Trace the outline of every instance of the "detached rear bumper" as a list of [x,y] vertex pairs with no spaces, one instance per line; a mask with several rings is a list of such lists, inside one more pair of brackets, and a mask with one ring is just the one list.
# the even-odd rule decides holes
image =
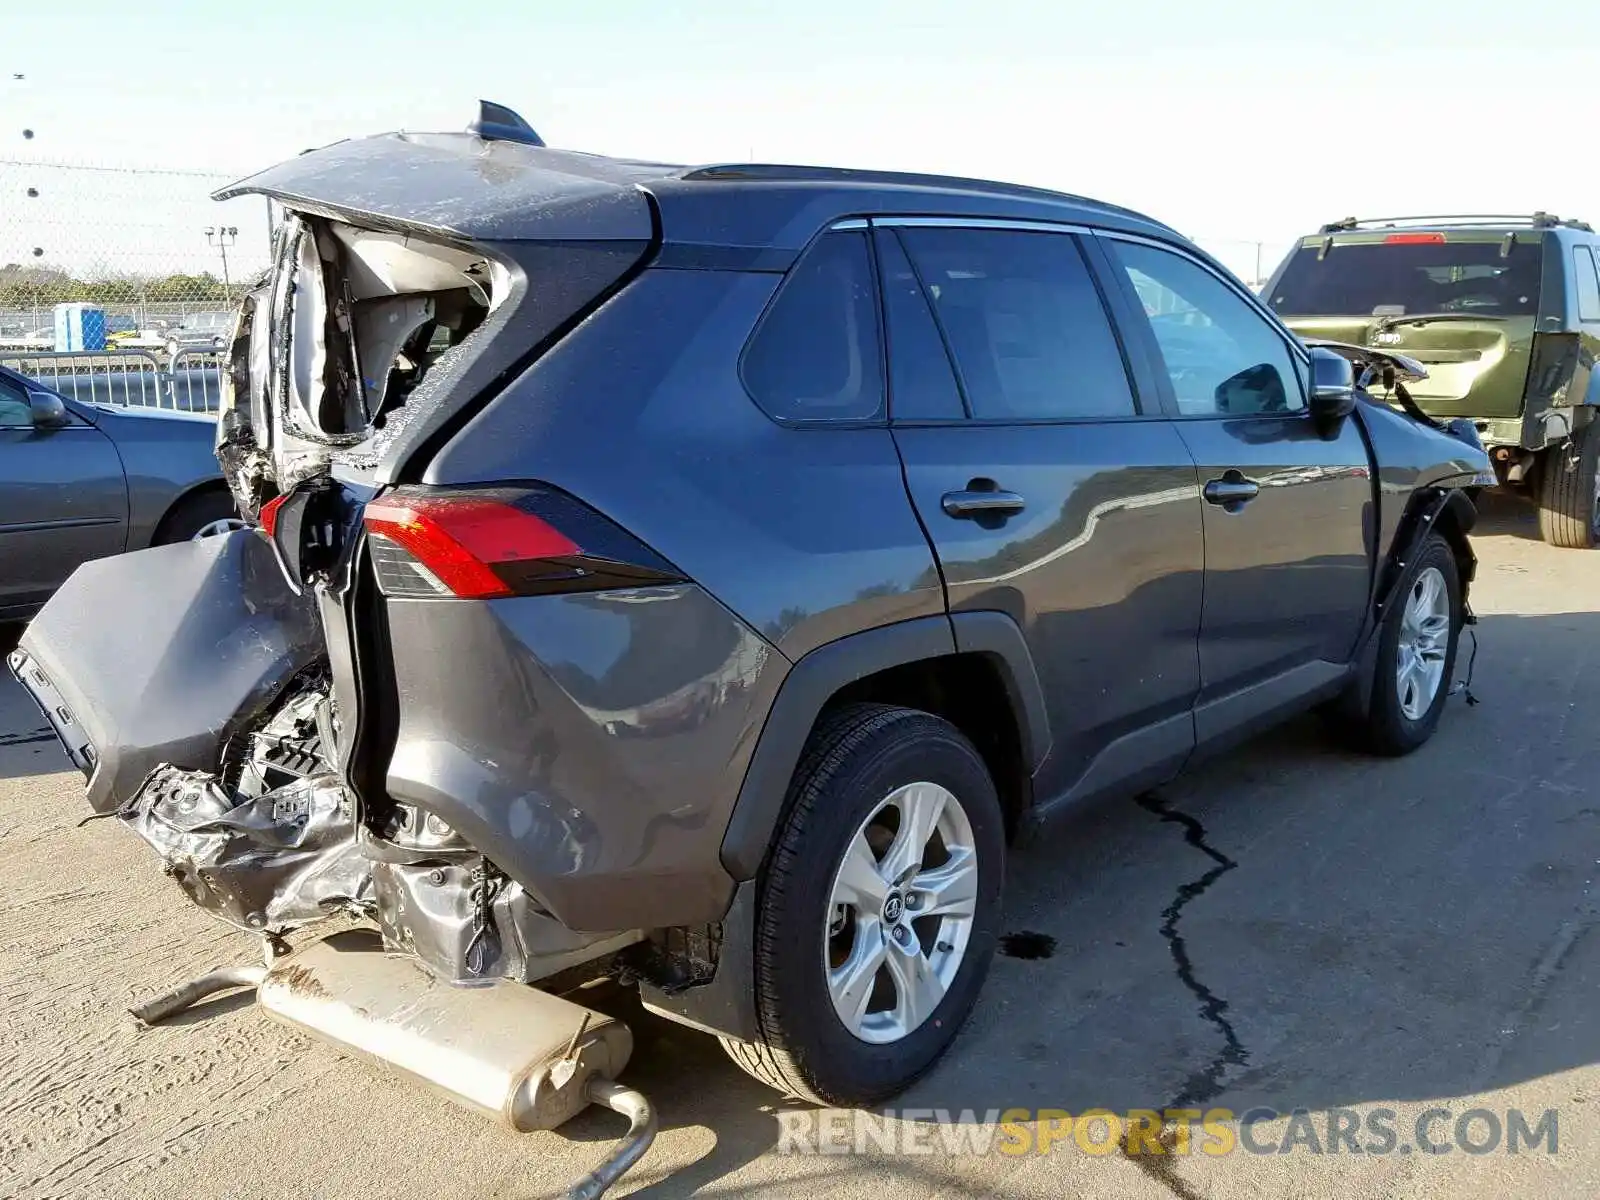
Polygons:
[[249,531],[93,561],[79,568],[35,617],[9,660],[13,672],[37,702],[75,763],[88,775],[88,801],[97,813],[123,808],[157,764],[166,763],[188,770],[216,771],[227,740],[264,712],[285,685],[324,653],[320,625],[311,601],[291,591],[266,541]]

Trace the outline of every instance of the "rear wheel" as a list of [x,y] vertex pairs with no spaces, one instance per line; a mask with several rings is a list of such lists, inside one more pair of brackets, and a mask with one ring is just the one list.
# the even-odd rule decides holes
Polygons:
[[1546,451],[1542,457],[1538,498],[1541,536],[1549,545],[1565,548],[1593,548],[1600,543],[1600,421],[1592,420],[1567,441]]
[[152,541],[152,545],[163,545],[222,534],[244,527],[231,493],[220,490],[211,490],[184,497],[171,508],[162,520]]
[[758,902],[754,982],[761,1041],[722,1040],[732,1059],[754,1077],[788,1094],[822,1104],[853,1105],[877,1102],[903,1089],[938,1061],[974,1007],[997,940],[1004,860],[1003,819],[995,788],[981,757],[955,726],[923,712],[879,705],[852,705],[831,716],[814,735],[790,791],[790,804],[762,879]]

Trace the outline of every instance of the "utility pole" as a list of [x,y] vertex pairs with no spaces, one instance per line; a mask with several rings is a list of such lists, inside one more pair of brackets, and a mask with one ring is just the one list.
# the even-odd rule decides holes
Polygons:
[[231,283],[227,258],[227,248],[236,242],[238,230],[234,225],[225,227],[207,227],[205,231],[208,243],[220,252],[223,277],[225,301],[231,305]]

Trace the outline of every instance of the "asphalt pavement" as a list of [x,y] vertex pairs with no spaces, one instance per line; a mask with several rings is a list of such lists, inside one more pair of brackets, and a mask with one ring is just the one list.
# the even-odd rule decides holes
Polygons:
[[[1478,545],[1476,707],[1454,698],[1434,741],[1405,760],[1371,760],[1337,747],[1311,717],[1257,740],[1150,796],[1109,801],[1065,819],[1011,858],[1006,941],[976,1014],[948,1059],[885,1116],[820,1113],[786,1103],[734,1069],[711,1039],[648,1016],[621,994],[606,1002],[631,1020],[639,1042],[626,1078],[654,1098],[663,1122],[654,1150],[613,1194],[734,1196],[1269,1197],[1579,1196],[1600,1194],[1600,911],[1595,885],[1600,849],[1600,555],[1543,547],[1525,509],[1493,505]],[[142,843],[107,820],[82,827],[81,783],[13,683],[0,699],[0,1196],[551,1197],[598,1161],[621,1120],[592,1110],[558,1133],[511,1136],[413,1086],[269,1022],[241,996],[215,1001],[158,1030],[136,1030],[126,1006],[207,967],[248,960],[252,948],[186,902]],[[1153,1117],[1143,1148],[1127,1129],[1174,1107],[1213,1111],[1209,1135],[1181,1142]],[[1100,1144],[1109,1121],[1072,1122],[1090,1108],[1115,1113],[1121,1141]]]

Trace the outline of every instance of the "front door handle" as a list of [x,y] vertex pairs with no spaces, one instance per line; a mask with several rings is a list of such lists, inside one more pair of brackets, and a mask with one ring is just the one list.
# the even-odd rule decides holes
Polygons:
[[942,507],[949,516],[957,518],[969,518],[987,516],[1002,516],[1020,512],[1025,509],[1025,499],[1017,493],[996,489],[968,489],[945,493],[942,498]]
[[1259,494],[1260,487],[1258,483],[1245,477],[1241,471],[1230,469],[1222,477],[1208,481],[1204,486],[1203,493],[1204,499],[1209,503],[1221,506],[1230,511],[1236,511]]

